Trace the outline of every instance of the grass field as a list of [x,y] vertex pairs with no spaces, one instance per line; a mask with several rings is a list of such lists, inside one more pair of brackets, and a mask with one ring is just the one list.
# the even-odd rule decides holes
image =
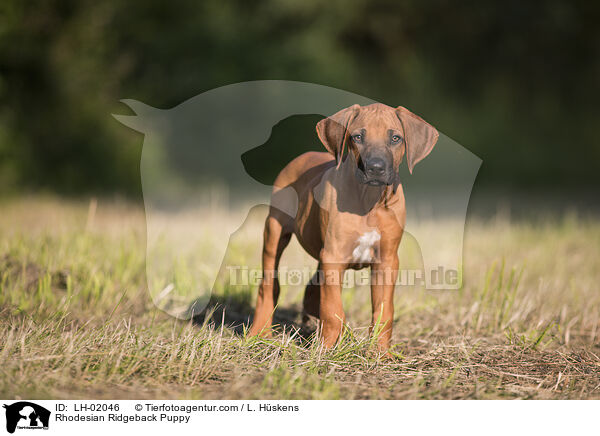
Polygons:
[[[284,288],[276,317],[283,326],[273,340],[246,339],[239,324],[251,314],[255,289],[221,286],[212,301],[219,302],[212,315],[192,322],[178,320],[155,308],[146,287],[145,254],[146,235],[143,207],[101,200],[94,214],[87,204],[39,198],[0,203],[0,397],[30,399],[52,398],[311,399],[600,399],[600,221],[571,214],[544,219],[511,221],[500,216],[485,218],[470,217],[466,227],[464,255],[464,288],[460,291],[431,291],[409,288],[397,289],[393,342],[396,361],[379,360],[366,333],[370,314],[370,293],[364,289],[345,290],[344,301],[350,329],[336,349],[325,352],[310,338],[302,339],[292,326],[299,321],[301,291]],[[255,239],[248,238],[248,250],[256,250]],[[300,251],[295,245],[288,256]]]

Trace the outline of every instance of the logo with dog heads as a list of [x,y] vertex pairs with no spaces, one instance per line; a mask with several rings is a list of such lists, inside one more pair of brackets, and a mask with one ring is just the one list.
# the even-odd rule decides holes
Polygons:
[[10,434],[14,433],[16,429],[48,429],[50,416],[51,412],[43,407],[31,402],[22,401],[8,405],[4,405],[6,417],[6,429]]
[[[172,315],[181,318],[190,318],[204,309],[214,288],[226,286],[222,279],[229,276],[228,266],[261,268],[262,229],[249,231],[249,222],[256,217],[263,221],[270,204],[291,217],[296,217],[300,199],[294,188],[278,189],[271,200],[274,178],[264,178],[248,164],[254,159],[262,170],[271,163],[280,169],[306,149],[295,152],[296,144],[314,143],[314,151],[330,151],[341,161],[345,149],[333,147],[329,137],[323,142],[323,132],[316,132],[317,122],[346,108],[366,107],[377,102],[365,97],[338,89],[308,83],[284,81],[257,81],[230,85],[205,92],[171,109],[157,109],[133,100],[123,100],[136,115],[113,115],[118,121],[145,135],[140,166],[147,230],[146,274],[148,287],[155,305]],[[401,184],[406,200],[405,235],[410,234],[419,246],[424,286],[429,289],[457,289],[461,287],[463,234],[467,208],[472,187],[481,163],[479,158],[441,133],[434,148],[425,150],[409,149],[403,163],[399,163],[400,155],[387,159],[382,150],[368,147],[371,131],[367,132],[364,141],[359,131],[352,132],[355,148],[347,147],[346,154],[364,149],[363,174],[371,184]],[[417,143],[404,131],[422,128],[421,123],[413,123],[414,117],[406,111],[398,119],[398,132],[389,137],[400,151],[406,138],[410,147]],[[371,246],[365,240],[356,256],[366,259]],[[253,247],[242,248],[235,242],[242,237]],[[287,125],[297,124],[307,120],[303,128],[287,129]],[[307,265],[303,264],[289,269],[301,270]],[[427,157],[414,168],[421,155]],[[437,231],[444,220],[444,232]]]

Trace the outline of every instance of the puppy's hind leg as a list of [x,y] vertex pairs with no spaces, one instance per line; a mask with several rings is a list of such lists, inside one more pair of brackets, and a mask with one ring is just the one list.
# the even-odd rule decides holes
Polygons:
[[319,264],[315,273],[306,287],[303,302],[303,307],[302,322],[307,325],[311,320],[319,318],[320,304],[320,289],[322,278],[322,269],[320,264]]
[[289,216],[275,208],[271,207],[265,223],[264,234],[264,241],[262,257],[263,271],[262,281],[259,287],[257,301],[252,325],[249,332],[250,336],[260,335],[266,337],[271,336],[271,328],[274,310],[278,300],[280,289],[277,273],[280,259],[284,249],[286,248],[290,241],[293,229],[293,221]]

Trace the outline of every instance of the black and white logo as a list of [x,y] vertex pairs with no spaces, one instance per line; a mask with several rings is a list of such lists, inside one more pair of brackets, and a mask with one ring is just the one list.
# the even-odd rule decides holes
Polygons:
[[43,407],[31,402],[22,401],[7,405],[2,405],[6,410],[6,429],[10,434],[14,433],[16,429],[48,429],[50,416],[51,412]]

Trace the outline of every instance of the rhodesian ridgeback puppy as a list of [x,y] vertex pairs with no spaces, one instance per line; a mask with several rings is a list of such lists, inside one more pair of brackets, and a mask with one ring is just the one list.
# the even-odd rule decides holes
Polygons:
[[329,348],[335,345],[344,327],[345,319],[341,296],[341,290],[344,272],[348,269],[371,268],[372,319],[371,331],[378,325],[378,348],[385,354],[390,346],[394,308],[393,297],[398,271],[398,250],[406,219],[405,200],[399,174],[399,168],[405,154],[410,174],[416,164],[430,153],[439,138],[437,130],[419,117],[402,107],[394,108],[381,104],[364,106],[354,105],[318,122],[316,128],[318,136],[328,152],[308,152],[291,161],[279,174],[274,184],[271,204],[264,231],[263,272],[250,335],[269,336],[274,311],[280,291],[277,273],[280,258],[294,233],[303,248],[319,262],[317,272],[305,289],[304,314],[319,318],[321,335],[324,347]]

